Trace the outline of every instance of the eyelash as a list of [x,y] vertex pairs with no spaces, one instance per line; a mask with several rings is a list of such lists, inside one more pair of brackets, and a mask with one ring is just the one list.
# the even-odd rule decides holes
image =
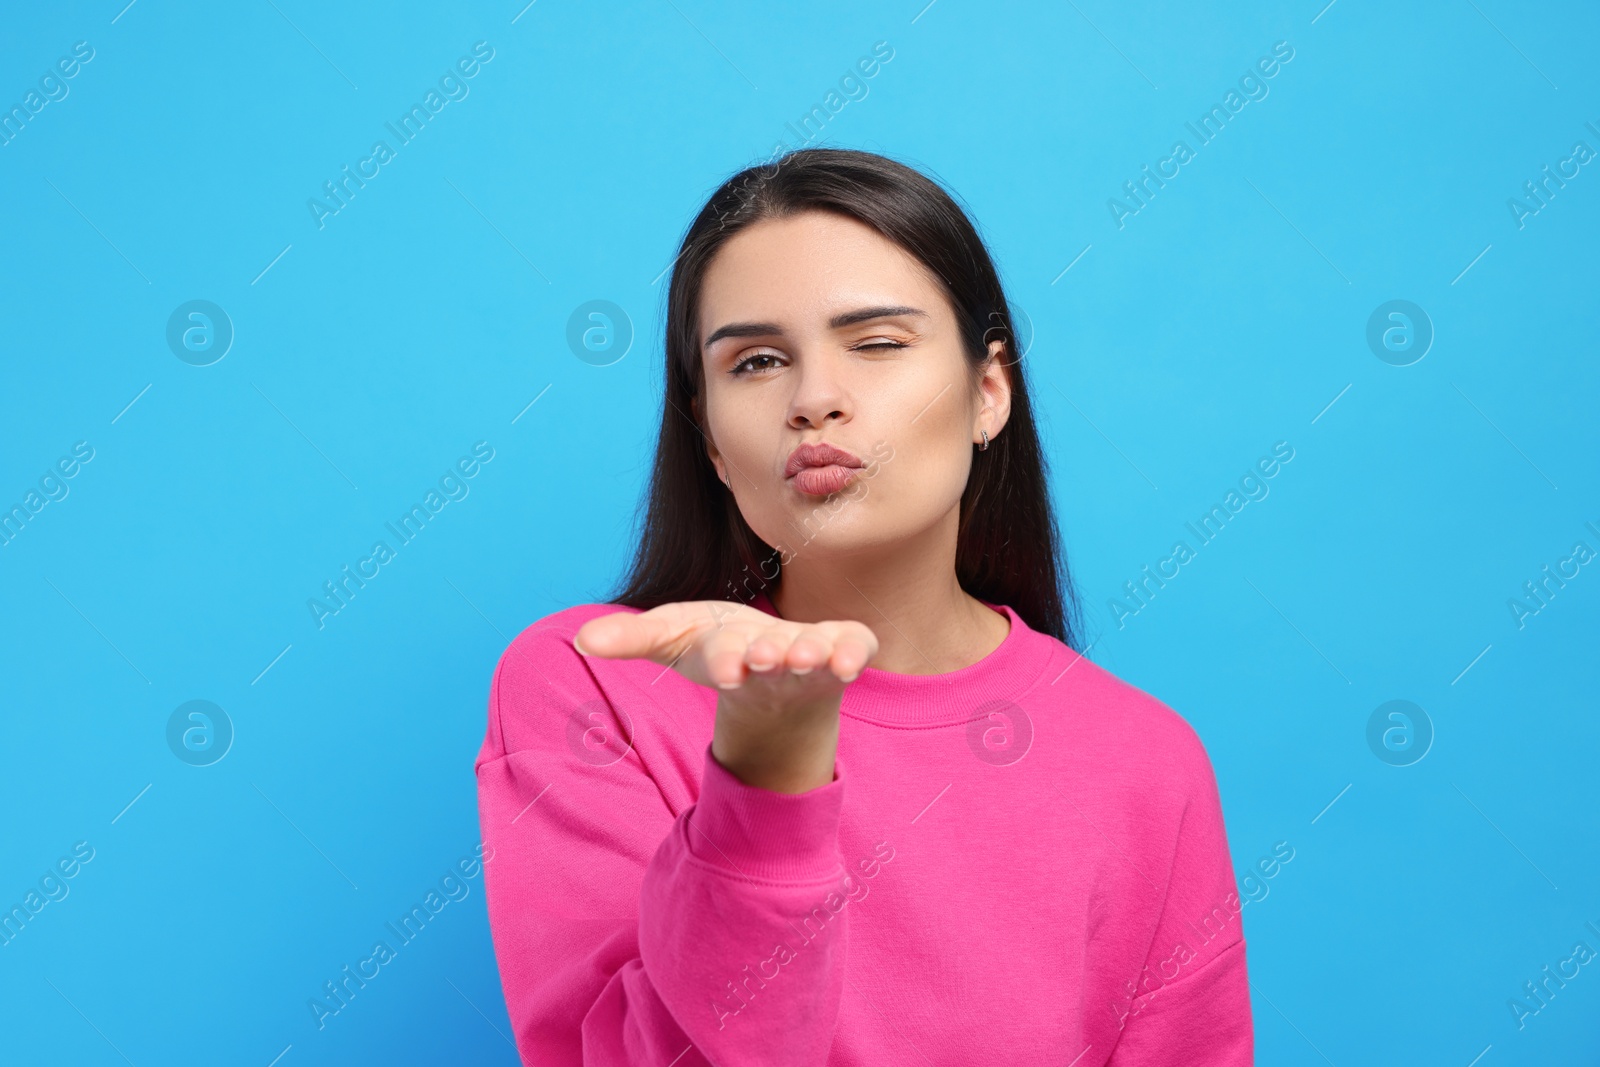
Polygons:
[[[746,365],[757,359],[774,359],[779,357],[772,353],[757,353],[741,361],[732,368],[729,373],[733,376],[744,376],[773,368],[767,367],[747,371],[743,370]],[[879,343],[856,346],[855,351],[887,349],[902,349],[908,346],[899,342],[885,341]]]

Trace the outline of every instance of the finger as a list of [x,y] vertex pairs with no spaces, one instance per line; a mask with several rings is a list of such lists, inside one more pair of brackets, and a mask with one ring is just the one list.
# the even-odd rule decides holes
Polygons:
[[587,620],[573,635],[573,646],[581,655],[607,657],[628,654],[639,643],[635,627],[630,627],[626,621],[635,617],[629,613],[614,613]]
[[722,689],[738,688],[746,677],[745,657],[753,636],[752,632],[745,628],[730,625],[722,629],[710,632],[702,638],[701,655],[710,684]]
[[854,680],[877,653],[878,643],[875,634],[863,624],[853,623],[841,627],[834,637],[832,653],[828,661],[829,668],[843,681],[848,683]]
[[673,611],[658,609],[640,613],[616,612],[588,620],[574,633],[574,647],[583,655],[607,658],[647,658],[662,664],[681,653],[686,631],[675,605],[665,605]]
[[813,626],[801,631],[790,644],[785,662],[791,672],[795,674],[805,674],[828,663],[834,648],[831,636],[824,628]]
[[755,635],[750,642],[744,654],[744,662],[750,670],[765,673],[782,667],[794,639],[793,633],[786,627],[770,626]]

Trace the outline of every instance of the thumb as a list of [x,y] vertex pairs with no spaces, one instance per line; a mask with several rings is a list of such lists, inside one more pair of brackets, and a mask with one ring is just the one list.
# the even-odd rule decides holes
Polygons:
[[627,626],[619,624],[619,613],[613,613],[588,620],[573,635],[572,642],[574,649],[584,656],[612,657],[630,651],[625,647],[636,643],[627,640]]
[[618,658],[654,658],[664,637],[664,621],[659,617],[646,617],[647,613],[614,612],[588,621],[576,631],[573,637],[574,648],[582,655],[589,657]]

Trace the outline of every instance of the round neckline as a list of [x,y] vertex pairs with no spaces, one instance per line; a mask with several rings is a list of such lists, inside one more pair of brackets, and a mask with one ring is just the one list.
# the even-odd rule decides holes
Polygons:
[[[840,712],[847,717],[892,728],[917,729],[963,724],[982,714],[981,708],[997,700],[1014,700],[1033,687],[1051,658],[1053,647],[1049,637],[1031,629],[1010,606],[979,601],[1008,618],[1009,632],[998,646],[978,661],[953,671],[936,674],[910,675],[866,667],[855,680],[845,687]],[[761,592],[749,604],[774,617],[780,617],[766,592]]]

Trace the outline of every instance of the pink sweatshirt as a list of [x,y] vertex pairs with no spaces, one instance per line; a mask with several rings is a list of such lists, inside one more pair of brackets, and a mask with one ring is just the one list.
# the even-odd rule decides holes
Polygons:
[[[518,635],[500,659],[491,687],[486,741],[477,760],[482,834],[496,858],[484,868],[490,925],[519,1053],[528,1065],[851,1065],[980,1063],[1200,1067],[1252,1064],[1253,1040],[1241,919],[1214,776],[1200,740],[1175,712],[1024,623],[1008,606],[1009,636],[984,660],[945,675],[902,675],[869,668],[845,688],[835,780],[802,795],[784,795],[743,784],[709,756],[717,694],[649,661],[584,658],[571,645],[578,626],[618,606],[588,603],[549,615]],[[752,606],[777,614],[764,594]]]

